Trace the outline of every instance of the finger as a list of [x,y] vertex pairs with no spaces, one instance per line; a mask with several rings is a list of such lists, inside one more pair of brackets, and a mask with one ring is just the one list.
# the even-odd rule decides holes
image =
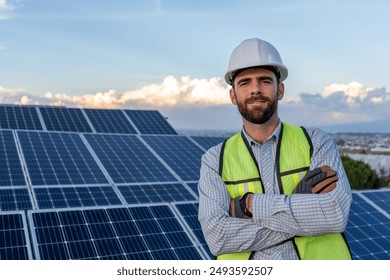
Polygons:
[[332,177],[336,175],[337,175],[336,171],[329,169],[329,170],[324,173],[326,173],[326,177]]
[[322,194],[327,193],[332,191],[334,191],[332,190],[336,188],[336,184],[335,182],[331,184],[324,188],[320,191],[319,190],[319,194]]
[[306,185],[312,188],[319,183],[327,178],[327,174],[326,173],[321,171],[321,172],[317,174],[309,179],[306,180]]
[[312,193],[321,193],[325,188],[333,183],[336,183],[338,181],[338,177],[336,176],[332,176],[334,177],[327,178],[324,180],[315,185],[312,189]]
[[327,178],[324,180],[315,185],[312,189],[312,193],[319,193],[323,189],[329,185],[338,181],[338,177],[336,176],[332,176],[334,177]]
[[316,185],[328,178],[332,178],[338,175],[337,174],[334,170],[328,170],[328,171],[320,173],[313,177],[307,181],[307,184],[313,188]]
[[323,165],[325,166],[321,166],[320,169],[324,172],[329,171],[327,170],[331,170],[331,168],[327,165]]

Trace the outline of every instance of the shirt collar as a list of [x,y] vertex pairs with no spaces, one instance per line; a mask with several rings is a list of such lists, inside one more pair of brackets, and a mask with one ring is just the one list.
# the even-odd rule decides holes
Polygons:
[[[278,124],[277,126],[273,132],[264,142],[264,143],[270,140],[274,140],[276,142],[278,141],[280,134],[282,126],[280,119],[278,120]],[[252,145],[259,144],[259,145],[261,144],[257,142],[245,131],[244,126],[242,130],[245,137],[249,144]]]

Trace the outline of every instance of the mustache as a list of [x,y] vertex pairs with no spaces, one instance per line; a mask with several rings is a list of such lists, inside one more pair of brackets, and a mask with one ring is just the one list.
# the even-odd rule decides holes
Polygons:
[[269,98],[264,96],[255,96],[248,98],[246,101],[246,103],[262,102],[267,102],[265,101],[271,102],[273,101]]

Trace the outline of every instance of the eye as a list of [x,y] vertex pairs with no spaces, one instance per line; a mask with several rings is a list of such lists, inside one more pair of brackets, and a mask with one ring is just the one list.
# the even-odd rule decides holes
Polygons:
[[243,81],[239,81],[238,86],[240,87],[244,86],[249,85],[250,82],[247,80],[241,80]]
[[268,87],[272,86],[272,81],[268,80],[264,80],[260,82],[260,86],[267,87]]

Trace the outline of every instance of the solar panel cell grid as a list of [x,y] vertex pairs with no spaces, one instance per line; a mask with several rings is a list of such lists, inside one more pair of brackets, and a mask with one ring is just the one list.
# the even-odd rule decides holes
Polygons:
[[[164,205],[155,206],[151,205],[141,207],[73,210],[53,212],[42,212],[30,211],[31,218],[37,244],[36,248],[38,256],[42,259],[165,259],[180,259],[184,257],[188,259],[203,259],[201,255],[176,219],[168,206]],[[163,212],[165,218],[158,218]]]
[[67,133],[29,132],[18,131],[18,135],[32,185],[38,186],[43,185],[68,185],[103,184],[108,182],[103,173],[90,153],[78,134]]
[[118,188],[128,204],[147,203],[167,202],[180,201],[193,200],[194,197],[182,184],[178,183],[176,184],[154,184],[138,185],[134,185],[118,186]]
[[384,190],[380,192],[362,192],[362,194],[372,201],[381,208],[389,214],[390,214],[390,190]]
[[12,131],[10,130],[0,130],[0,187],[7,186],[25,186],[26,183],[18,152]]
[[25,230],[26,226],[22,215],[25,213],[19,213],[4,212],[0,214],[0,260],[25,260],[30,259],[30,255],[31,250],[29,246],[29,240]]
[[126,135],[104,135],[86,134],[85,137],[93,149],[97,156],[112,179],[117,184],[125,183],[160,182],[168,182],[177,181],[176,179],[141,142],[136,136]]
[[125,110],[125,112],[130,118],[142,135],[143,134],[177,134],[176,132],[170,125],[162,115],[158,111],[138,110]]
[[196,181],[199,179],[200,161],[202,154],[203,156],[204,151],[194,144],[191,140],[186,137],[182,136],[141,136],[163,160],[179,175],[182,180],[187,181]]
[[88,109],[84,109],[96,132],[99,133],[117,133],[136,134],[136,131],[124,114],[121,110],[102,110]]
[[96,186],[92,187],[76,187],[54,188],[34,188],[34,192],[39,209],[61,208],[82,207],[97,206],[118,205],[122,204],[120,200],[114,190],[111,186]]
[[200,224],[198,220],[198,210],[199,206],[197,202],[191,202],[187,203],[178,203],[174,204],[176,208],[185,221],[185,222],[188,226],[190,230],[195,236],[203,248],[205,252],[207,252],[208,256],[210,259],[214,259],[214,257],[209,250],[203,234],[201,228]]
[[206,150],[207,150],[216,145],[225,141],[228,137],[214,137],[196,136],[192,136],[190,137],[194,140]]
[[42,130],[42,126],[35,107],[10,106],[0,106],[0,128],[11,129],[21,129],[38,130]]
[[20,189],[0,189],[0,210],[3,211],[26,210],[32,209],[32,204],[28,189],[26,188],[22,188]]
[[73,108],[49,107],[40,107],[39,109],[46,126],[47,130],[52,131],[58,131],[81,132],[92,132],[92,130],[84,116],[81,109]]
[[389,238],[390,234],[390,220],[364,200],[358,194],[353,194],[353,201],[351,208],[350,215],[345,234],[352,253],[353,259],[363,259],[367,260],[372,259],[390,259],[390,242]]
[[195,194],[198,195],[198,183],[196,182],[186,182],[186,183]]

